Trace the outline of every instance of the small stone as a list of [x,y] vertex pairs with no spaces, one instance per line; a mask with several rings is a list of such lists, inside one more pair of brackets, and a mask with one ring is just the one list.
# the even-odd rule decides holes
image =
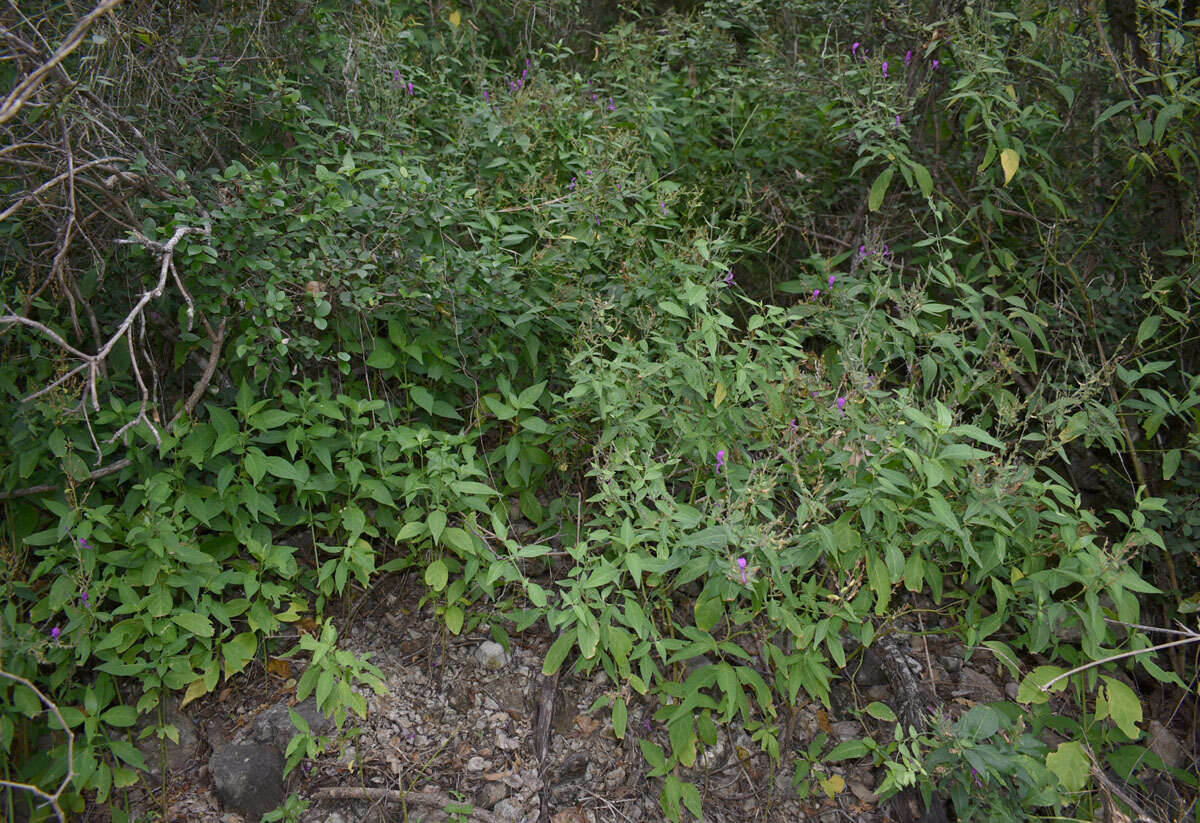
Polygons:
[[473,756],[468,761],[466,765],[467,771],[474,772],[481,772],[488,768],[489,764],[485,759],[479,756]]
[[490,782],[485,784],[480,792],[480,805],[487,809],[491,809],[508,795],[508,787],[502,782]]
[[862,736],[862,727],[860,723],[853,721],[843,721],[832,724],[832,728],[839,739],[843,741],[847,740],[856,739]]
[[876,801],[875,793],[869,785],[859,780],[851,780],[848,784],[850,789],[860,802],[870,804],[874,804]]
[[1019,693],[1019,684],[1014,681],[1010,681],[1005,684],[1004,689],[1006,696],[1012,701],[1016,701]]
[[606,773],[604,777],[604,781],[607,788],[613,789],[625,783],[626,777],[626,770],[622,767],[617,767]]
[[951,674],[956,674],[962,667],[963,662],[960,656],[947,655],[942,658],[943,665],[946,671]]
[[506,798],[499,801],[492,810],[494,814],[502,820],[511,823],[515,823],[523,818],[523,813],[520,805],[510,798]]
[[503,668],[507,662],[507,656],[502,646],[494,641],[485,641],[476,649],[475,658],[482,667],[491,671],[497,671]]

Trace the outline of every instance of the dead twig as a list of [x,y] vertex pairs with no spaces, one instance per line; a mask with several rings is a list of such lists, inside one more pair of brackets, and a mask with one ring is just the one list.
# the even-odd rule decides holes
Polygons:
[[[383,801],[423,807],[430,809],[443,810],[448,806],[464,807],[472,804],[454,800],[446,795],[433,792],[407,792],[399,790],[376,788],[344,787],[325,787],[317,790],[314,794],[317,799],[369,800],[375,802]],[[492,813],[474,806],[468,817],[487,823],[501,823],[501,819]]]
[[[24,104],[41,83],[47,74],[52,71],[80,45],[86,32],[97,19],[117,6],[122,0],[102,0],[94,9],[82,18],[78,22],[49,59],[23,79],[8,95],[0,106],[0,125],[4,124],[18,113]],[[6,27],[0,26],[0,31],[7,35],[9,33]]]

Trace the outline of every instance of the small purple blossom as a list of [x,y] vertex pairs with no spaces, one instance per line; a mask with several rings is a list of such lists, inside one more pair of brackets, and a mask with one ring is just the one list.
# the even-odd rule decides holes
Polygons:
[[853,58],[857,56],[857,52],[860,47],[860,42],[857,41],[852,44],[851,50]]
[[906,68],[910,65],[912,60],[913,54],[912,50],[908,50],[905,57],[905,64]]
[[797,434],[799,428],[797,420],[793,418],[789,424],[792,432]]
[[665,202],[666,201],[660,201],[660,208],[662,212],[662,213],[665,217],[667,213],[667,208]]
[[407,92],[411,97],[415,92],[413,83],[410,80],[407,85]]
[[726,452],[723,448],[717,452],[717,456],[716,469],[718,472],[724,469],[726,460]]
[[888,77],[889,63],[885,61],[882,64],[882,73],[884,78],[887,79]]
[[836,275],[830,275],[828,279],[828,284],[831,289],[834,285],[836,280]]
[[403,87],[403,81],[400,73],[397,67],[394,71],[393,77],[395,84],[399,87]]
[[484,92],[485,103],[490,103],[490,96],[488,90],[485,89]]
[[977,787],[982,788],[983,784],[979,776],[978,770],[973,768],[972,773],[975,783]]
[[88,591],[84,590],[81,594],[81,601],[84,607],[86,607],[90,604],[88,602],[89,600],[89,595]]
[[732,285],[734,281],[734,276],[732,270],[728,270],[724,278],[724,282],[727,284]]
[[61,629],[56,626],[51,629],[51,635],[54,640],[58,640],[61,634]]
[[868,256],[868,251],[866,246],[863,243],[858,250],[858,256],[860,260]]
[[840,412],[844,413],[847,402],[847,398],[845,396],[841,396],[836,399],[836,404]]
[[569,188],[570,191],[574,191],[577,186],[577,177],[572,177],[572,179]]
[[741,578],[743,585],[747,583],[746,569],[747,567],[747,559],[744,557],[740,557],[736,560],[740,570]]
[[815,289],[813,292],[813,298],[815,299],[819,298],[819,297],[821,293],[820,289]]
[[895,125],[898,127],[902,126],[901,125],[901,117],[898,113],[895,117]]
[[936,59],[934,59],[931,64],[933,70],[937,70],[938,69],[940,65],[940,61]]
[[79,543],[80,547],[84,549],[88,549],[92,548],[91,546],[85,538],[80,538]]
[[616,107],[611,97],[608,100],[608,104],[607,109],[610,111],[615,111]]

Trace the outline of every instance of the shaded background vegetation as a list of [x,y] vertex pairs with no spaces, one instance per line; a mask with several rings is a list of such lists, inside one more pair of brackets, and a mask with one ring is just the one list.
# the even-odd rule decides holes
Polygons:
[[[671,746],[643,745],[670,817],[698,809],[699,793],[672,772],[736,716],[775,757],[787,756],[786,716],[799,691],[825,701],[851,646],[897,630],[927,595],[971,648],[988,649],[1030,686],[986,720],[915,731],[921,758],[879,743],[853,753],[889,765],[883,795],[914,784],[947,792],[960,817],[1092,812],[1104,801],[1091,777],[1094,765],[1136,782],[1150,709],[1195,737],[1195,646],[1105,663],[1069,678],[1070,717],[1055,715],[1036,686],[1072,668],[1157,642],[1145,625],[1187,630],[1199,605],[1200,376],[1197,337],[1200,54],[1193,6],[1168,1],[1076,6],[1035,2],[728,2],[614,5],[595,3],[158,3],[10,5],[3,13],[0,211],[0,499],[5,580],[1,667],[62,707],[56,721],[26,685],[5,684],[0,736],[9,780],[35,784],[73,809],[133,783],[142,764],[127,729],[177,691],[195,701],[272,649],[280,622],[314,620],[329,645],[341,597],[384,573],[416,569],[454,634],[487,619],[500,639],[541,622],[559,633],[545,668],[602,666],[633,686],[611,702],[618,735],[634,691],[661,702]],[[324,659],[306,683],[330,709],[361,710],[346,684],[371,672]],[[678,663],[702,653],[718,661],[705,675],[677,683]],[[75,731],[73,764],[65,749],[37,742],[63,721]],[[1032,735],[1050,724],[1071,740],[1053,750]],[[801,792],[817,773],[796,767]]]

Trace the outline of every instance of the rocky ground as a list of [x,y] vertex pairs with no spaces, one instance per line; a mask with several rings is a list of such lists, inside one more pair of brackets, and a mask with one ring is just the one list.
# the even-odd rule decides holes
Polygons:
[[[169,717],[181,730],[180,744],[167,747],[166,792],[135,792],[127,806],[137,820],[249,821],[293,793],[311,804],[288,819],[314,823],[451,820],[514,823],[630,823],[665,819],[659,805],[660,780],[648,780],[637,738],[649,738],[668,748],[665,729],[652,720],[654,706],[631,704],[628,733],[622,742],[613,735],[606,709],[588,712],[594,701],[617,688],[601,673],[578,678],[567,671],[549,681],[541,675],[541,662],[553,637],[530,632],[514,637],[508,653],[493,640],[485,625],[460,637],[448,635],[429,607],[418,605],[423,588],[416,579],[396,577],[384,580],[337,622],[342,647],[369,657],[384,673],[389,693],[380,697],[364,688],[370,711],[365,721],[350,716],[340,743],[282,779],[283,752],[293,732],[287,708],[296,707],[318,731],[332,734],[333,723],[317,713],[312,699],[295,707],[295,686],[303,663],[276,660]],[[882,775],[852,761],[827,771],[838,791],[832,798],[820,789],[802,801],[793,787],[793,755],[776,768],[742,730],[733,730],[699,758],[695,768],[680,775],[702,787],[706,821],[856,821],[878,823],[891,819],[872,794]],[[963,665],[964,650],[934,633],[908,640],[909,665],[932,683],[951,716],[976,703],[1013,698],[1017,687],[983,654]],[[855,675],[834,690],[832,711],[815,702],[794,711],[789,753],[802,749],[823,730],[833,741],[863,737],[864,729],[851,710],[872,700],[890,701],[889,688],[870,652]],[[1184,763],[1186,755],[1175,736],[1155,720],[1155,747],[1169,762]],[[102,821],[106,810],[96,809],[90,817]],[[151,761],[162,762],[162,752],[155,747]],[[544,707],[552,703],[547,722],[542,722]]]

